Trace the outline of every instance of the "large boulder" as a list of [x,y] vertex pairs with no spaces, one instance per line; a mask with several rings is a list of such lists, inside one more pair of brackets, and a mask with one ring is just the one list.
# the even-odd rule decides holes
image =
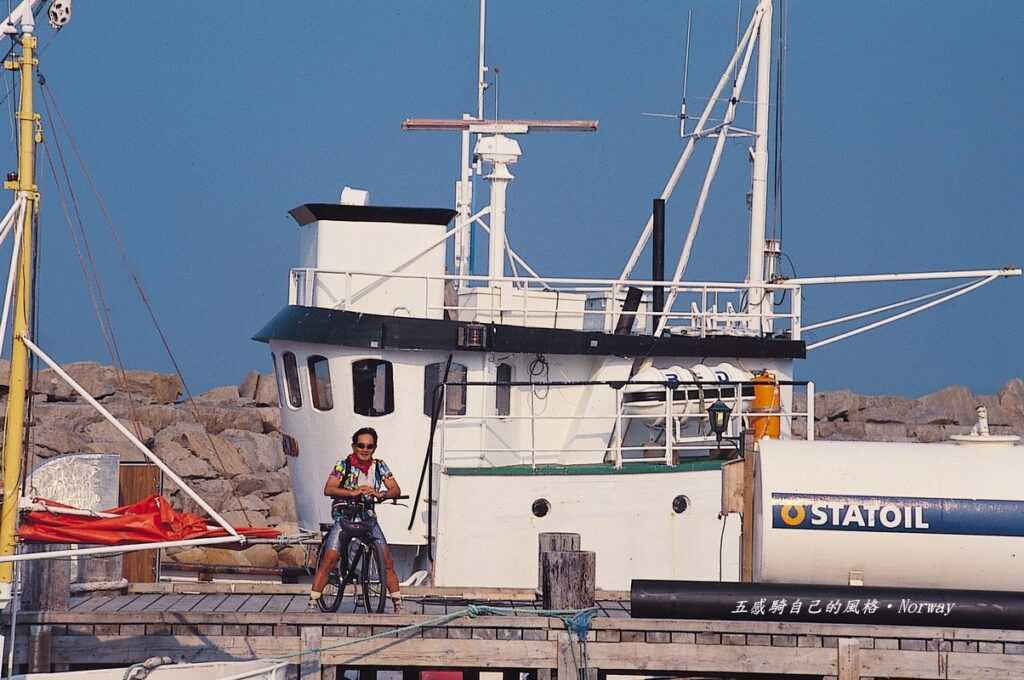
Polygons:
[[224,402],[211,402],[197,401],[196,406],[199,420],[208,431],[215,434],[231,429],[238,429],[261,433],[265,431],[264,419],[256,408],[247,407],[238,402],[234,403]]
[[253,400],[256,394],[259,378],[259,374],[255,369],[251,369],[246,375],[242,382],[237,389],[237,393],[242,399]]
[[269,509],[269,517],[272,524],[290,523],[297,521],[297,515],[293,491],[289,489],[277,495],[270,497],[268,501]]
[[[181,384],[177,376],[147,371],[121,371],[114,367],[101,365],[95,362],[74,362],[61,367],[94,398],[102,399],[118,393],[131,393],[143,402],[162,403],[173,403],[181,392]],[[45,369],[39,372],[34,383],[34,390],[47,395],[50,400],[57,401],[72,400],[77,398],[77,393],[60,377],[51,369]]]
[[[966,387],[958,386],[952,386],[924,396],[917,400],[917,404],[907,416],[910,421],[916,423],[972,425],[977,421],[976,411],[977,401],[970,391]],[[942,422],[936,419],[935,414],[941,414]]]
[[228,429],[221,432],[220,436],[236,447],[245,458],[251,471],[276,471],[285,466],[285,459],[281,444],[281,437],[280,433],[267,434],[239,429]]
[[240,496],[256,493],[264,497],[282,493],[290,488],[290,480],[287,474],[275,472],[262,472],[240,475],[232,479],[235,493]]
[[848,390],[840,390],[836,391],[819,393],[815,395],[815,411],[816,419],[829,420],[851,420],[850,415],[860,410],[864,405],[864,397]]
[[275,406],[279,405],[278,391],[274,374],[259,374],[252,399],[258,404],[262,405]]
[[252,471],[246,460],[232,444],[219,435],[204,431],[201,425],[190,423],[177,423],[157,433],[156,441],[169,440],[192,452],[212,466],[214,470],[225,476],[231,477]]
[[179,476],[188,479],[213,479],[218,477],[218,473],[208,462],[177,442],[169,438],[158,438],[154,443],[153,452]]

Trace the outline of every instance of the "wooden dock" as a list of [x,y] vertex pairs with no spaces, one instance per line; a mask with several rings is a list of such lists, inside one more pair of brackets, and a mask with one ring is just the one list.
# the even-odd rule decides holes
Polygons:
[[[36,650],[30,650],[29,637],[52,639],[52,657],[33,661],[77,668],[128,664],[159,654],[181,661],[236,660],[292,655],[303,679],[336,678],[337,669],[384,670],[456,669],[526,672],[537,678],[578,678],[579,653],[560,620],[527,614],[460,619],[404,635],[340,646],[347,642],[456,611],[469,601],[528,610],[540,607],[533,591],[505,590],[408,589],[407,615],[316,614],[307,611],[304,585],[222,583],[135,584],[122,594],[94,594],[74,599],[68,612],[18,612],[14,649],[16,665],[26,665]],[[657,674],[791,675],[833,677],[843,680],[881,677],[973,680],[1024,678],[1024,631],[854,625],[631,619],[625,593],[597,593],[600,615],[594,619],[585,647],[589,678],[612,673]]]

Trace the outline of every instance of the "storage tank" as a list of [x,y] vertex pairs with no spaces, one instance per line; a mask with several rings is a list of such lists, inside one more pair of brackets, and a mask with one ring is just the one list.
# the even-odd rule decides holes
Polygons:
[[853,579],[874,586],[908,586],[1021,591],[1024,581],[1024,448],[1010,445],[976,445],[762,440],[755,486],[754,573],[756,581],[846,585]]

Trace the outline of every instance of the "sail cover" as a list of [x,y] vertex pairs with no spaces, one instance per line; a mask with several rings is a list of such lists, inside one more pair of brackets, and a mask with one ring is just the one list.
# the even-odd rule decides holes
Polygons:
[[[175,511],[169,500],[159,495],[153,495],[136,503],[107,510],[92,516],[66,514],[60,509],[72,509],[65,505],[44,499],[35,499],[35,503],[44,505],[52,510],[36,510],[28,512],[23,516],[19,528],[19,537],[24,541],[51,543],[74,543],[108,545],[112,546],[220,537],[229,535],[220,526],[209,526],[206,520],[196,515]],[[279,536],[278,530],[269,528],[246,527],[236,529],[240,535],[252,538],[275,538]]]

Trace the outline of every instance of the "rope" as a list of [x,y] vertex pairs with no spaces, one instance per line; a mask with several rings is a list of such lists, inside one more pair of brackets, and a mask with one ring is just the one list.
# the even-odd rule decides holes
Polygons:
[[511,607],[497,607],[486,605],[469,604],[464,608],[420,622],[399,627],[386,631],[345,641],[337,644],[318,647],[276,657],[272,660],[282,660],[341,648],[377,639],[395,637],[425,628],[440,626],[464,618],[476,618],[480,616],[513,616],[520,615],[550,617],[561,620],[570,636],[575,636],[580,644],[583,663],[577,663],[578,670],[586,669],[586,651],[585,644],[592,620],[601,611],[597,607],[575,610],[564,610],[526,609]]
[[[195,420],[201,427],[211,449],[222,469],[226,469],[220,451],[202,420],[201,415],[175,355],[172,350],[150,299],[143,286],[140,276],[129,260],[127,250],[121,238],[120,233],[94,180],[85,163],[78,146],[65,119],[50,85],[47,82],[45,87],[41,87],[45,102],[48,96],[65,135],[77,160],[83,175],[88,182],[106,222],[123,264],[135,287],[181,385],[191,412]],[[234,497],[247,524],[251,527],[253,523],[246,508],[238,495]]]

